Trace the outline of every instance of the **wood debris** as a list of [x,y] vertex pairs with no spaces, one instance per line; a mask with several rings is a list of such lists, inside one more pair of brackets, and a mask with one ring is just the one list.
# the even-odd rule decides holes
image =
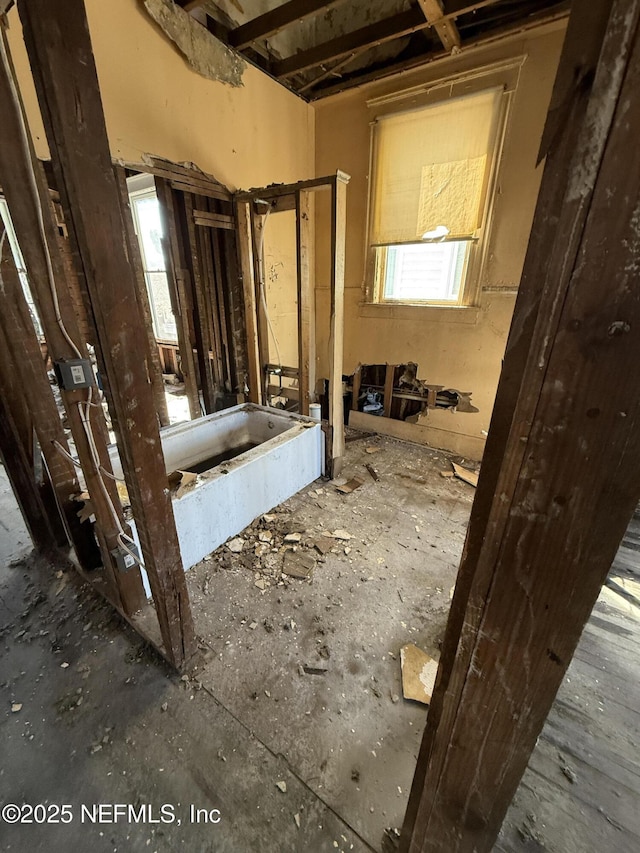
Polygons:
[[411,699],[426,704],[430,703],[438,667],[438,663],[422,650],[413,644],[407,644],[400,649],[403,693],[405,699]]
[[363,485],[362,481],[355,477],[341,485],[337,485],[336,488],[337,491],[343,494],[349,494],[357,489]]
[[479,475],[478,472],[471,471],[457,464],[452,462],[453,472],[456,477],[473,486],[473,487],[477,487],[478,479]]

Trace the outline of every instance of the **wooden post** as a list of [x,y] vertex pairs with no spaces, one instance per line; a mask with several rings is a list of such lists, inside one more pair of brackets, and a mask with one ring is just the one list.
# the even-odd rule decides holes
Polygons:
[[491,851],[503,819],[640,494],[640,377],[627,368],[640,357],[640,303],[633,282],[640,260],[636,223],[640,196],[640,154],[636,141],[640,132],[640,2],[578,2],[573,9],[544,138],[548,159],[495,407],[438,674],[402,835],[402,851]]
[[262,385],[262,395],[261,404],[268,405],[268,396],[267,392],[270,378],[267,372],[267,366],[270,362],[270,335],[267,317],[267,310],[265,306],[267,302],[264,255],[264,231],[267,220],[257,213],[255,201],[251,206],[251,224],[253,259],[255,297],[257,310],[258,349],[260,362],[260,373]]
[[145,336],[144,322],[137,303],[133,275],[126,252],[125,232],[118,189],[113,170],[85,9],[82,0],[61,0],[53,5],[44,0],[18,3],[28,54],[41,106],[52,159],[66,192],[80,252],[113,404],[113,415],[120,455],[167,657],[178,668],[196,651],[193,625],[163,457],[151,385],[148,379],[149,366],[140,355],[140,342]]
[[236,216],[238,235],[238,250],[240,270],[242,278],[244,305],[244,317],[247,341],[247,359],[249,394],[250,401],[256,403],[262,403],[262,370],[258,338],[258,316],[256,298],[251,205],[251,202],[237,201]]
[[0,362],[0,455],[17,501],[34,546],[44,553],[52,552],[56,547],[56,540],[34,478],[32,468],[21,439],[20,433],[13,416],[11,402],[7,393],[3,366]]
[[101,563],[98,547],[89,522],[81,523],[77,515],[80,505],[72,498],[81,491],[73,464],[61,451],[70,452],[48,378],[35,331],[16,268],[7,246],[0,257],[0,268],[2,284],[0,291],[0,327],[4,336],[3,359],[10,358],[12,369],[19,381],[45,461],[58,506],[64,518],[66,529],[81,566],[86,569],[94,569]]
[[[58,233],[49,202],[49,192],[40,163],[35,157],[30,140],[25,134],[26,124],[13,80],[13,73],[4,30],[0,23],[2,60],[0,64],[0,128],[3,134],[0,149],[0,180],[27,270],[34,299],[53,361],[77,356],[76,349],[86,358],[87,352],[81,337],[74,308],[66,283],[63,262],[59,250]],[[97,456],[97,464],[85,424],[84,405],[87,399],[87,390],[67,391],[60,389],[77,452],[93,503],[109,596],[127,615],[136,612],[146,599],[138,570],[124,574],[115,571],[110,551],[118,546],[119,527],[126,530],[114,480],[101,477],[98,466],[110,472],[111,466],[104,438],[106,430],[101,406],[89,406],[89,415]]]
[[300,414],[309,416],[310,395],[313,391],[311,383],[311,374],[313,366],[311,359],[312,339],[314,328],[314,293],[311,280],[310,267],[311,235],[310,208],[310,193],[306,191],[296,191],[297,266],[298,330],[298,364],[299,410]]
[[163,245],[171,303],[176,320],[178,346],[181,358],[181,371],[184,379],[186,395],[188,400],[191,420],[201,416],[201,411],[189,319],[191,307],[188,297],[187,277],[188,273],[185,267],[185,261],[178,234],[177,214],[175,200],[169,181],[156,176],[155,181],[164,235]]
[[138,238],[135,231],[127,187],[125,169],[120,165],[115,165],[114,170],[120,194],[128,255],[133,272],[136,286],[136,294],[140,310],[144,318],[147,344],[147,352],[146,357],[150,365],[150,380],[152,385],[156,412],[161,426],[169,425],[169,417],[158,348],[154,331],[149,298]]
[[329,370],[329,426],[331,430],[331,451],[327,460],[327,468],[331,477],[338,477],[342,468],[344,453],[344,423],[342,373],[343,369],[345,250],[346,234],[346,192],[349,176],[338,171],[332,184],[331,193],[331,292]]
[[391,417],[391,408],[393,400],[393,391],[396,365],[386,364],[383,404],[383,415],[388,418]]

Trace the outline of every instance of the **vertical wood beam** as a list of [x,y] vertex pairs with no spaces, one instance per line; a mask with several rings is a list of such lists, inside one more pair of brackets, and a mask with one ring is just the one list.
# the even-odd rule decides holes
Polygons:
[[296,190],[297,278],[298,320],[298,362],[299,414],[309,416],[310,396],[314,390],[311,377],[312,369],[312,339],[315,327],[314,292],[311,279],[310,262],[311,244],[310,193],[306,191]]
[[19,429],[12,414],[15,409],[8,392],[6,381],[4,360],[0,358],[0,455],[22,515],[35,548],[44,553],[53,552],[57,543],[33,475],[33,470],[22,441]]
[[3,359],[10,358],[12,370],[21,385],[23,397],[30,413],[58,505],[65,521],[65,526],[81,566],[86,569],[94,569],[101,563],[98,547],[89,522],[81,523],[77,515],[79,504],[72,498],[81,492],[73,464],[59,452],[56,444],[68,453],[69,448],[46,371],[39,344],[15,265],[7,247],[0,257],[0,273],[2,284],[0,291],[0,328],[4,336]]
[[[628,276],[640,261],[635,225],[640,197],[640,157],[633,141],[640,132],[640,68],[639,3],[581,2],[573,8],[543,141],[548,158],[471,519],[437,679],[404,826],[401,847],[402,851],[489,851],[634,508],[640,492],[638,382],[635,375],[618,382],[619,370],[639,357],[638,335],[629,333],[640,325],[640,306]],[[593,404],[606,392],[606,408]]]
[[330,476],[337,477],[342,469],[344,453],[344,422],[342,381],[344,333],[344,287],[346,231],[346,192],[349,176],[338,171],[333,181],[331,189],[331,281],[329,359],[329,408],[330,450],[327,466]]
[[163,247],[172,309],[175,317],[181,366],[191,419],[199,418],[202,414],[198,389],[189,318],[191,306],[188,294],[190,284],[182,242],[179,238],[178,217],[175,198],[169,181],[155,176],[156,191],[159,202],[163,233]]
[[229,340],[230,373],[231,391],[240,394],[244,393],[245,379],[247,372],[247,347],[244,318],[243,292],[241,278],[238,271],[238,260],[237,237],[235,231],[225,230],[218,232],[218,245],[221,250],[221,266],[224,273],[223,284],[225,299],[228,308],[226,316]]
[[384,417],[391,417],[391,410],[393,398],[393,391],[396,365],[386,364],[383,404],[383,411]]
[[[88,354],[81,337],[74,308],[66,283],[64,265],[59,251],[58,232],[49,202],[49,192],[41,165],[35,157],[30,139],[25,136],[26,121],[14,84],[14,75],[4,29],[0,20],[0,48],[2,55],[0,66],[0,129],[2,136],[0,147],[0,180],[24,260],[49,351],[54,361],[76,356],[69,337],[85,358]],[[137,569],[124,574],[115,572],[110,551],[117,547],[119,527],[126,528],[114,480],[104,480],[99,473],[84,422],[85,416],[80,408],[87,400],[87,391],[68,391],[60,390],[89,493],[93,503],[109,596],[125,613],[130,614],[139,609],[145,600],[141,578]],[[91,406],[89,412],[99,465],[110,473],[111,466],[104,438],[106,431],[103,412],[101,406]]]
[[237,239],[238,257],[242,282],[242,288],[244,303],[244,317],[247,345],[247,360],[249,395],[250,401],[258,404],[262,402],[262,371],[258,335],[258,317],[256,297],[251,202],[238,201],[236,205]]
[[128,255],[134,274],[138,304],[144,320],[147,344],[147,353],[144,357],[148,359],[150,366],[150,380],[152,385],[155,407],[161,427],[169,425],[169,417],[158,348],[154,331],[149,297],[138,239],[135,230],[127,187],[125,170],[123,166],[116,164],[114,168],[122,206],[122,215],[124,224]]
[[93,309],[100,346],[113,399],[113,417],[126,481],[167,657],[178,668],[196,651],[193,625],[163,457],[147,362],[140,358],[139,342],[146,334],[136,298],[133,274],[127,256],[120,200],[112,164],[85,9],[82,0],[62,0],[53,5],[44,0],[18,3],[27,49],[41,106],[52,159],[66,190]]

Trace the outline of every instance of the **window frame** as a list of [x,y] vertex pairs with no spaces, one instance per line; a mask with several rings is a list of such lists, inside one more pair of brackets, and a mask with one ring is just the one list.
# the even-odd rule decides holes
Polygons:
[[[526,55],[519,55],[504,61],[470,71],[452,75],[430,82],[368,100],[367,105],[370,111],[370,145],[367,200],[367,216],[363,288],[364,304],[379,309],[409,308],[434,310],[443,309],[454,312],[466,308],[477,308],[480,301],[482,273],[486,263],[499,174],[514,94],[518,85],[521,67],[526,60]],[[380,261],[388,249],[374,246],[372,231],[377,159],[376,143],[377,139],[376,129],[379,119],[440,104],[467,95],[478,94],[492,88],[500,88],[502,92],[497,119],[496,133],[490,160],[485,201],[483,206],[481,224],[471,246],[466,261],[457,301],[447,300],[414,300],[388,299],[384,297],[384,266]]]

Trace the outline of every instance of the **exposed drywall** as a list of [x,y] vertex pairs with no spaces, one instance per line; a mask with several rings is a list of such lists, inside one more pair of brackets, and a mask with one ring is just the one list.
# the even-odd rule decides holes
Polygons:
[[[316,170],[319,175],[340,168],[352,175],[348,190],[345,295],[345,345],[344,374],[351,374],[358,363],[417,361],[421,380],[449,387],[471,389],[478,414],[431,411],[419,422],[430,431],[432,444],[480,459],[489,423],[516,292],[520,278],[543,167],[536,168],[537,154],[565,29],[558,25],[538,34],[460,56],[390,80],[383,81],[316,103]],[[474,67],[521,55],[527,55],[513,101],[500,167],[488,253],[480,283],[482,288],[478,306],[469,308],[444,308],[364,304],[363,291],[366,243],[370,126],[371,117],[365,101]],[[316,254],[318,329],[329,311],[328,271],[325,265],[328,212],[326,205],[319,203]],[[319,375],[326,375],[328,360],[326,349],[318,345]]]
[[239,55],[230,49],[171,0],[144,0],[144,7],[152,18],[174,43],[190,65],[200,74],[206,78],[236,86],[242,85],[242,76],[247,64]]

